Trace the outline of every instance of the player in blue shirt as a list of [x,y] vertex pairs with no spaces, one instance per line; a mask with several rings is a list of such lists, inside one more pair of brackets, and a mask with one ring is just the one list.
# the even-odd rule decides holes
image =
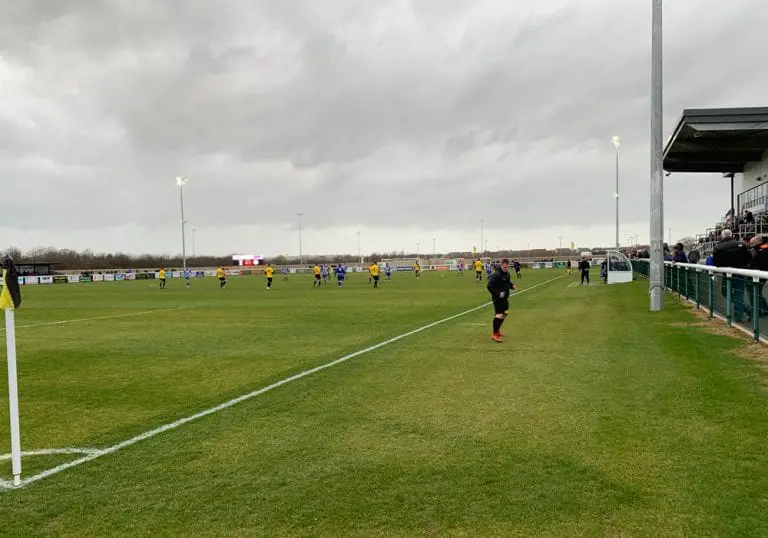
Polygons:
[[346,268],[342,265],[338,265],[335,269],[335,274],[338,285],[338,287],[343,287],[346,273]]
[[185,279],[186,287],[189,288],[190,288],[190,271],[187,269],[186,268],[183,272],[183,278]]
[[289,270],[287,266],[283,266],[283,267],[281,270],[282,273],[284,277],[284,281],[287,281],[288,279]]
[[384,268],[385,276],[387,281],[391,281],[391,265],[390,267],[388,263],[386,263]]
[[329,274],[329,267],[325,264],[321,266],[321,271],[323,282],[324,284],[328,284]]
[[485,262],[485,269],[488,279],[493,273],[493,266],[490,261],[486,261],[488,262]]
[[464,267],[464,263],[463,259],[461,260],[459,260],[457,267],[457,276],[463,276]]

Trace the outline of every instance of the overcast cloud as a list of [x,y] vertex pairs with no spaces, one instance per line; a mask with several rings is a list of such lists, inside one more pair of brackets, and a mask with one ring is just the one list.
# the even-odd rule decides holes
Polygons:
[[[32,0],[0,3],[0,164],[3,202],[0,217],[0,246],[90,248],[100,251],[179,252],[180,240],[177,174],[190,177],[184,192],[189,229],[196,228],[196,253],[298,253],[297,212],[304,212],[304,253],[351,252],[357,249],[356,231],[360,231],[363,251],[431,249],[435,237],[438,251],[480,248],[480,220],[484,219],[489,248],[550,247],[573,240],[581,246],[613,243],[614,135],[621,135],[622,243],[630,233],[648,239],[650,1],[554,0],[543,2],[462,0],[296,1],[218,0],[214,2]],[[676,0],[665,5],[665,135],[670,133],[684,107],[764,105],[768,76],[763,68],[768,5],[764,0]],[[666,179],[666,223],[675,238],[704,232],[728,207],[728,185],[718,176],[678,175]]]

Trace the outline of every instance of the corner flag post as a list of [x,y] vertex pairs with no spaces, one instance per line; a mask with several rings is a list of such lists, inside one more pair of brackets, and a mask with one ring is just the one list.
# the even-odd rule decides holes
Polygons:
[[3,287],[0,293],[0,310],[4,310],[6,334],[8,380],[10,419],[10,428],[13,484],[15,488],[21,486],[21,452],[18,391],[16,351],[15,322],[15,309],[21,306],[21,295],[19,285],[19,277],[12,259],[7,255],[2,262]]
[[21,452],[20,435],[18,389],[17,376],[16,353],[15,322],[15,313],[13,309],[5,309],[5,316],[6,340],[7,352],[8,382],[10,417],[10,429],[12,464],[13,484],[16,488],[21,485]]

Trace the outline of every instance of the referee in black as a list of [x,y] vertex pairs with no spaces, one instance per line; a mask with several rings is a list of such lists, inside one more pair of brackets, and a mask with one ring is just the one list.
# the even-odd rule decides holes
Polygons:
[[586,258],[582,258],[582,259],[578,266],[581,274],[581,286],[584,286],[585,280],[588,287],[590,284],[590,262]]
[[509,306],[509,295],[511,290],[517,289],[511,281],[509,270],[509,260],[504,258],[496,271],[488,280],[487,288],[492,298],[494,308],[493,331],[492,339],[496,342],[502,342],[503,335],[500,331],[502,325],[508,314]]

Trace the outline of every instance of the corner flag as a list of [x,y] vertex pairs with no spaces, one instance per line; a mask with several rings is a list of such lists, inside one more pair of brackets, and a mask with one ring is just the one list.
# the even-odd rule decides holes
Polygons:
[[18,280],[18,273],[12,259],[7,255],[2,264],[3,270],[3,288],[0,294],[0,309],[5,310],[20,308],[21,303],[21,295]]
[[13,473],[13,485],[17,487],[21,486],[21,451],[17,375],[15,327],[15,309],[21,305],[21,296],[18,279],[18,273],[12,259],[7,255],[2,263],[3,287],[0,293],[0,308],[5,314],[5,326],[7,357],[10,430],[12,475]]

